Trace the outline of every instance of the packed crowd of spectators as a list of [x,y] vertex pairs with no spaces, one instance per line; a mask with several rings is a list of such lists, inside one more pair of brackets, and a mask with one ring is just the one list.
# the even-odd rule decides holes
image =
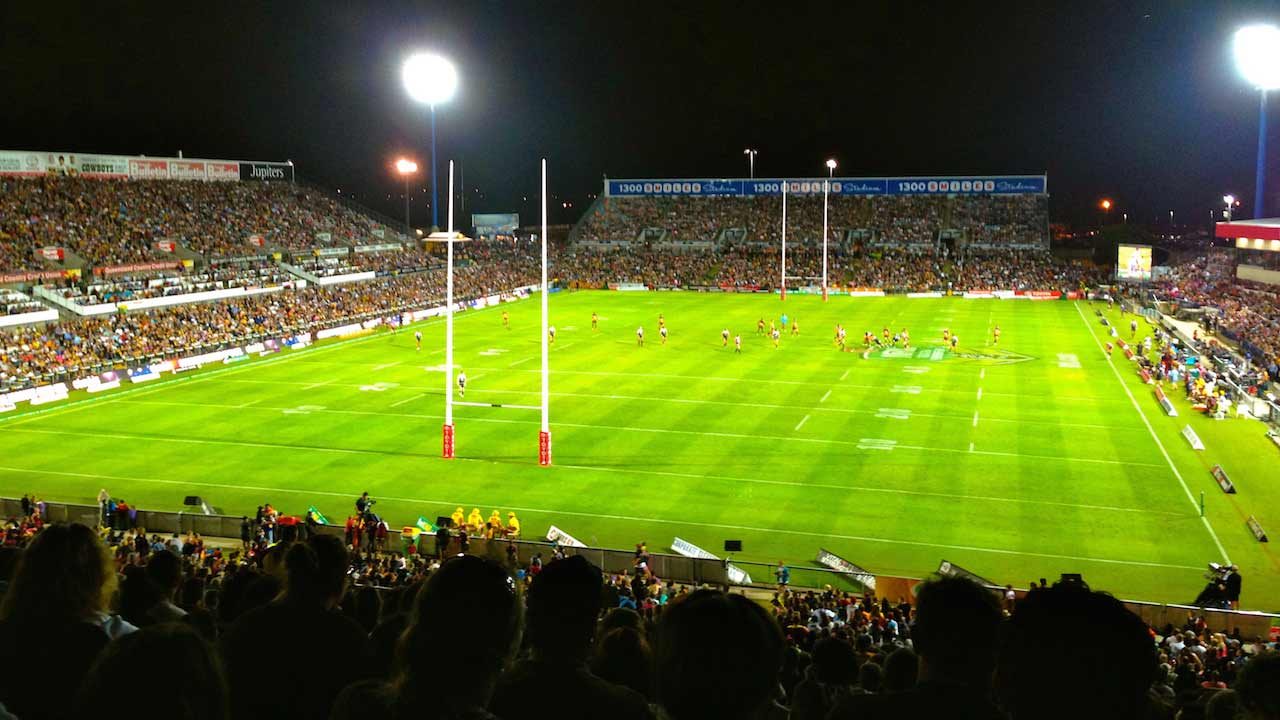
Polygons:
[[1191,306],[1211,307],[1217,312],[1208,319],[1212,328],[1226,332],[1232,340],[1252,348],[1248,351],[1256,362],[1264,366],[1280,362],[1280,295],[1274,287],[1237,279],[1228,254],[1221,253],[1199,257],[1190,262],[1172,267],[1169,275],[1154,284],[1156,298]]
[[242,256],[261,251],[249,242],[252,235],[261,236],[264,246],[295,250],[318,246],[352,245],[379,242],[375,231],[387,238],[392,232],[365,215],[350,209],[319,191],[288,183],[168,181],[108,181],[58,177],[32,179],[0,178],[0,269],[17,270],[40,267],[36,251],[47,246],[67,248],[93,265],[109,266],[169,259],[173,256],[155,249],[158,241],[174,241],[203,256]]
[[[548,556],[493,558],[458,553],[451,545],[426,558],[352,547],[333,534],[306,533],[274,544],[246,543],[250,550],[213,545],[198,536],[43,523],[38,501],[27,503],[0,551],[0,717],[39,720],[90,716],[169,717],[198,719],[422,717],[487,719],[529,717],[702,719],[708,717],[826,719],[881,717],[1166,719],[1197,717],[1272,720],[1280,716],[1280,658],[1272,642],[1208,630],[1203,618],[1191,612],[1180,626],[1150,627],[1116,600],[1077,581],[1042,582],[1023,596],[994,593],[963,578],[936,578],[922,583],[912,602],[831,590],[804,592],[781,586],[769,604],[717,589],[679,586],[651,576],[646,547],[638,545],[632,567],[611,575],[555,547]],[[164,672],[146,681],[137,674],[159,661]]]
[[[0,330],[0,392],[67,375],[95,374],[116,364],[151,358],[169,358],[199,350],[241,344],[263,336],[291,335],[369,318],[429,307],[442,302],[445,295],[445,272],[437,270],[378,278],[366,282],[280,291],[210,303],[174,306],[142,312],[120,313]],[[500,261],[459,267],[455,273],[455,297],[462,299],[498,294],[533,282],[537,268]]]
[[[1046,245],[1048,222],[1047,199],[1033,196],[850,196],[834,194],[827,197],[828,242],[841,242],[849,231],[864,231],[879,244],[913,247],[933,245],[943,230],[954,229],[966,235],[970,243],[999,247],[1013,245]],[[725,197],[606,197],[580,221],[579,240],[590,243],[621,243],[654,241],[665,231],[666,242],[715,242],[725,240],[752,245],[775,245],[781,232],[782,204],[781,196]],[[788,196],[787,205],[788,240],[800,244],[816,244],[822,241],[823,199],[820,192]]]

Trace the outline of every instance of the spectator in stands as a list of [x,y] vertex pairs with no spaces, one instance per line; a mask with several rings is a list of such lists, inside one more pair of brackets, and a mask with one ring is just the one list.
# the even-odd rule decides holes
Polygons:
[[[99,656],[81,687],[76,700],[76,717],[106,720],[134,720],[138,718],[168,718],[174,720],[228,720],[227,690],[221,666],[212,647],[193,630],[183,625],[170,623],[149,627],[113,641]],[[158,662],[163,663],[163,673],[140,678],[139,670]]]
[[[281,597],[267,605],[245,613],[231,626],[221,642],[228,677],[232,714],[237,720],[257,718],[276,720],[284,716],[327,717],[336,694],[344,687],[368,673],[368,641],[364,630],[354,621],[334,610],[345,589],[349,558],[339,538],[323,535],[289,546],[285,559],[286,581]],[[273,667],[267,682],[260,671],[264,652],[279,653],[292,659]]]
[[[652,653],[641,623],[637,622],[635,626],[615,627],[606,631],[602,628],[590,667],[591,673],[612,684],[632,689],[647,699],[652,697],[651,676]],[[639,616],[634,612],[615,608],[614,612],[628,612],[639,621]]]
[[[858,659],[852,644],[842,639],[830,637],[817,641],[812,653],[812,662],[807,671],[807,677],[798,684],[792,694],[790,707],[792,720],[824,720],[841,699],[855,692],[854,686],[859,677]],[[868,663],[863,667],[877,667],[872,663]]]
[[111,638],[127,634],[136,629],[105,612],[117,582],[110,556],[94,531],[82,524],[47,526],[24,551],[0,611],[0,702],[22,720],[73,717],[71,700],[93,662]]
[[1019,602],[1000,649],[997,687],[1002,704],[1014,720],[1064,718],[1130,719],[1143,717],[1149,712],[1148,689],[1155,679],[1157,666],[1154,642],[1144,622],[1113,597],[1089,590],[1082,582],[1063,582],[1048,589],[1040,589]]
[[590,673],[587,667],[603,593],[603,578],[599,570],[579,555],[547,564],[530,585],[527,598],[528,626],[528,652],[500,681],[489,708],[499,717],[514,718],[523,716],[621,720],[650,717],[645,698],[633,690],[607,682]]
[[[414,720],[426,716],[443,720],[482,720],[495,718],[484,709],[500,673],[506,667],[521,637],[521,603],[510,576],[498,564],[473,556],[460,556],[448,559],[430,576],[419,594],[408,629],[401,640],[392,683],[360,682],[346,689],[335,703],[332,720],[354,720],[374,717],[392,720]],[[557,689],[538,687],[536,695],[553,694]],[[514,717],[538,717],[523,710]],[[534,695],[519,700],[537,700]]]
[[995,594],[964,578],[935,578],[920,584],[918,592],[915,623],[911,633],[919,656],[918,683],[911,689],[893,694],[852,696],[839,703],[831,715],[835,720],[870,717],[894,717],[1000,718],[1000,713],[990,698],[992,675],[996,659],[996,640],[1001,618],[1000,604]]
[[783,642],[780,630],[761,606],[742,596],[711,590],[698,590],[670,604],[660,618],[655,633],[655,693],[657,702],[672,720],[718,717],[747,719],[771,717],[776,711],[774,700],[779,691],[779,679]]
[[1244,667],[1235,686],[1244,720],[1280,720],[1280,654],[1273,650],[1252,659]]

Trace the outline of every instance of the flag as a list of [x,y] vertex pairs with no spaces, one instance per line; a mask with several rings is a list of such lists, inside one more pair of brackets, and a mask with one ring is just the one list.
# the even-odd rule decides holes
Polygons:
[[416,525],[423,533],[434,534],[436,530],[435,526],[420,515],[417,520]]
[[315,507],[311,506],[308,511],[319,524],[326,525],[330,524],[326,517]]

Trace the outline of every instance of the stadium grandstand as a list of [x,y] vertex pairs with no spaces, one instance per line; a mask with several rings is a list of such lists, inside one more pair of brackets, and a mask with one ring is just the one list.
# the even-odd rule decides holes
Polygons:
[[[1168,717],[1233,702],[1250,713],[1272,701],[1280,673],[1274,616],[1239,611],[1242,569],[1219,556],[1196,602],[1169,606],[1168,571],[1185,583],[1210,536],[1188,522],[1191,549],[1097,559],[1084,550],[1004,551],[978,575],[944,559],[934,570],[847,525],[828,539],[858,547],[869,570],[820,545],[823,533],[778,521],[797,545],[768,545],[749,559],[721,557],[679,537],[650,552],[642,498],[631,485],[518,488],[501,437],[515,420],[474,417],[501,424],[485,449],[431,478],[430,497],[465,491],[510,500],[489,512],[412,498],[424,460],[416,438],[439,417],[393,410],[432,397],[421,374],[439,372],[431,335],[445,300],[447,270],[440,246],[293,179],[292,164],[13,153],[29,171],[0,173],[0,439],[0,477],[9,491],[0,572],[0,704],[21,720],[93,716],[133,669],[169,657],[184,682],[161,684],[130,705],[130,715],[229,718],[414,716],[428,706],[448,717],[858,718],[866,716],[1030,718],[1048,697],[1077,717]],[[1177,406],[1202,412],[1202,436],[1225,443],[1211,424],[1227,398],[1274,424],[1280,409],[1261,400],[1276,379],[1280,309],[1271,285],[1246,278],[1232,250],[1196,246],[1140,284],[1117,284],[1113,264],[1055,254],[1049,238],[1046,177],[830,179],[826,263],[833,302],[925,302],[914,323],[949,335],[920,357],[874,309],[852,321],[872,329],[843,354],[767,377],[767,363],[743,381],[803,386],[838,360],[878,393],[920,394],[898,374],[869,376],[872,357],[906,361],[917,379],[961,324],[989,335],[996,301],[1041,298],[1023,324],[1001,305],[1005,325],[1032,336],[1070,324],[1075,347],[1135,354],[1125,382],[1188,390]],[[765,180],[613,180],[552,253],[550,271],[563,315],[561,352],[615,312],[628,324],[607,346],[627,347],[638,312],[665,325],[702,302],[773,302],[785,275],[791,321],[836,318],[816,303],[824,263],[822,178]],[[929,510],[974,501],[976,525],[1018,524],[1023,508],[1063,514],[1047,522],[1070,536],[1096,521],[1122,550],[1136,522],[1143,539],[1191,517],[1181,500],[1106,499],[1005,485],[979,491],[944,482],[900,491],[913,505],[885,505],[915,516],[895,543],[983,558],[964,538],[924,541]],[[536,337],[511,338],[511,323],[533,326],[524,298],[538,285],[539,228],[457,246],[454,283],[464,322],[490,323],[465,349],[480,373],[517,373]],[[595,446],[621,454],[593,469],[641,484],[650,480],[796,486],[809,476],[699,467],[720,451],[704,445],[681,462],[627,476],[640,454],[614,444],[623,419],[594,415],[605,402],[629,401],[627,414],[648,415],[639,365],[610,366],[619,351],[607,349],[566,371],[610,383],[575,390],[585,400],[565,427],[600,430],[569,452],[575,463],[600,463]],[[1015,472],[1071,483],[1058,460],[1117,485],[1155,465],[1134,453],[1054,458],[1035,448],[989,453],[1025,464]],[[1149,602],[1115,600],[1071,572],[1026,583],[1012,579],[1064,561],[1116,582],[1138,568],[1132,590]],[[998,323],[993,340],[951,350],[969,376],[1036,359],[1001,347]],[[729,345],[726,312],[778,315],[778,310],[714,305],[682,376],[709,372],[693,354]],[[1066,403],[1033,410],[1026,423],[1093,437],[1108,411],[1082,415]],[[893,451],[853,423],[821,442],[862,452],[848,473]],[[621,495],[613,512],[525,510],[572,493]],[[833,412],[895,424],[916,412],[869,395]],[[303,465],[295,488],[276,477],[300,450],[360,459]],[[171,456],[174,477],[126,448],[169,444],[201,452]],[[261,672],[266,638],[285,654],[324,649],[326,662],[289,661]],[[762,546],[777,536],[726,514],[712,534],[744,534]],[[714,442],[780,441],[777,429],[708,431]],[[533,531],[529,518],[590,527],[591,547],[558,527]],[[487,413],[530,391],[514,382],[474,410]],[[972,318],[938,319],[963,298],[988,301]],[[1024,404],[1016,384],[1039,385],[1042,375],[1026,375],[991,393]],[[1077,373],[1081,360],[1053,347],[1051,372]],[[1272,609],[1273,578],[1258,578],[1252,607]],[[664,388],[678,402],[737,406],[728,396],[688,397]],[[388,498],[345,496],[353,482],[389,489]],[[896,489],[832,485],[842,514],[845,492],[896,493]],[[782,270],[782,185],[789,189],[786,264]],[[238,381],[170,394],[243,368]],[[778,396],[763,395],[742,407],[785,409]],[[376,409],[363,402],[397,390],[412,392]],[[385,442],[362,435],[386,411]],[[79,438],[87,458],[45,443]],[[999,464],[958,478],[975,483],[1006,470]],[[588,290],[714,291],[637,296]],[[648,431],[695,434],[659,417]],[[229,498],[222,515],[193,493]],[[1255,480],[1269,471],[1238,464],[1231,473]],[[920,415],[944,422],[948,403]],[[255,406],[271,420],[240,419]],[[799,517],[814,509],[782,500]],[[838,352],[825,337],[814,352]],[[1239,566],[1260,569],[1256,552]]]

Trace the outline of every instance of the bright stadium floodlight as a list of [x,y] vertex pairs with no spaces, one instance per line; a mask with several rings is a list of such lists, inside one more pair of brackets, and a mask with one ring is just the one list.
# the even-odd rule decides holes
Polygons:
[[432,209],[433,227],[438,229],[438,192],[436,178],[436,132],[435,109],[437,105],[449,101],[455,94],[459,84],[457,72],[452,63],[441,56],[430,53],[420,53],[410,56],[405,62],[402,69],[402,78],[408,95],[415,101],[430,106],[432,138],[431,159]]
[[755,157],[758,153],[758,150],[748,148],[744,150],[744,155],[747,155],[749,159],[749,177],[754,179],[754,161]]
[[1237,200],[1233,195],[1227,194],[1229,195],[1224,195],[1222,199],[1226,207],[1224,215],[1229,223],[1232,219],[1232,208],[1237,204]]
[[404,180],[405,190],[405,222],[406,234],[411,233],[410,214],[410,177],[419,170],[417,163],[406,158],[400,158],[395,162],[395,167]]
[[1235,33],[1233,41],[1233,52],[1238,69],[1245,80],[1260,91],[1258,148],[1256,162],[1254,217],[1265,217],[1265,207],[1266,106],[1268,90],[1280,89],[1280,29],[1273,25],[1252,25],[1241,28]]
[[829,171],[829,178],[833,176],[834,170],[837,167],[837,163],[835,159],[828,159],[825,164]]

